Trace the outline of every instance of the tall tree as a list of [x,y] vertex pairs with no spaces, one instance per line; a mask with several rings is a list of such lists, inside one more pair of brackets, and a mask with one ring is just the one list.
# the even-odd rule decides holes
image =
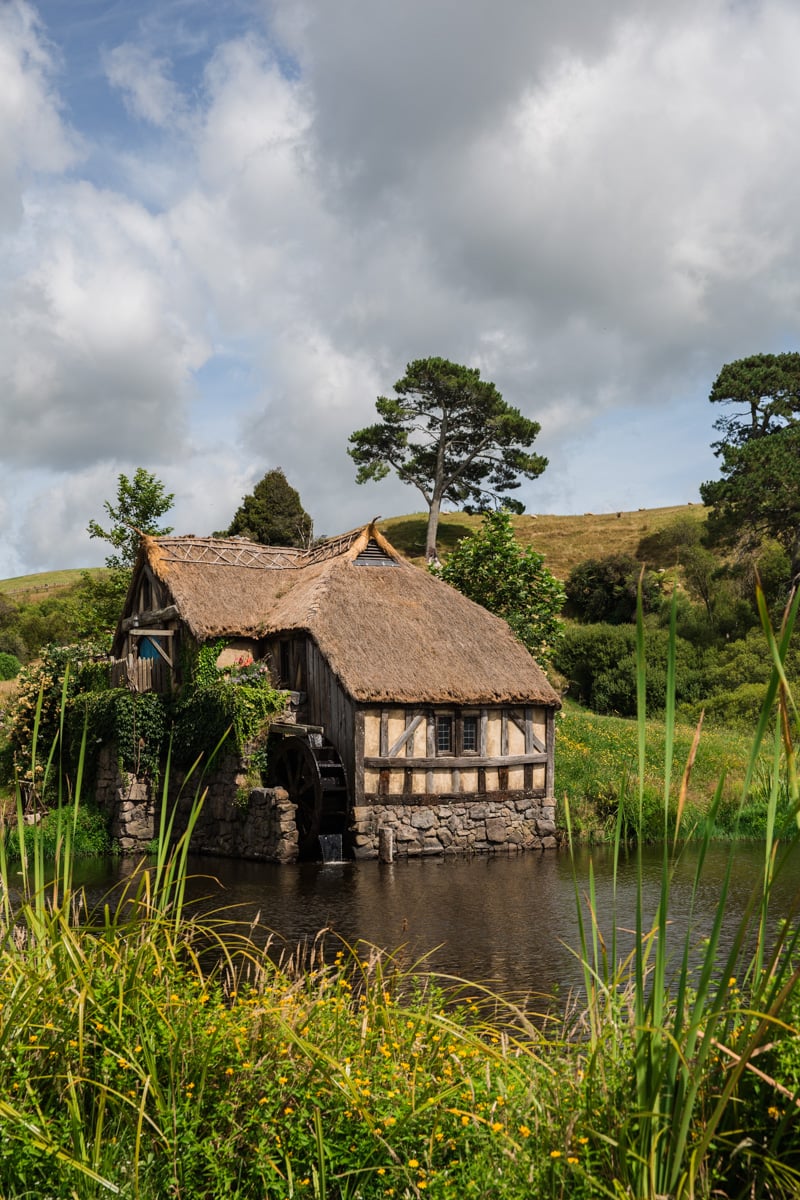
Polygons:
[[139,467],[131,480],[124,474],[119,474],[116,501],[106,501],[103,506],[111,523],[106,529],[93,519],[86,528],[92,538],[100,538],[109,542],[115,552],[106,556],[107,573],[99,576],[84,571],[78,592],[76,614],[79,618],[81,636],[98,638],[111,634],[119,618],[129,584],[140,541],[140,534],[156,535],[172,533],[172,527],[162,526],[159,521],[173,506],[174,494],[166,493],[164,484],[153,474]]
[[313,525],[312,520],[303,508],[298,491],[288,483],[282,469],[276,468],[267,472],[251,493],[244,497],[227,532],[228,536],[243,536],[266,545],[303,547],[308,545],[312,537]]
[[766,536],[779,541],[791,558],[793,578],[800,574],[800,353],[774,355],[757,355],[724,365],[711,390],[709,401],[733,406],[733,412],[719,417],[714,426],[722,435],[712,448],[721,460],[721,479],[702,484],[700,491],[704,503],[712,508],[708,522],[709,539],[721,545],[742,543],[752,549]]
[[103,507],[113,524],[104,529],[96,520],[90,520],[87,530],[92,538],[100,538],[109,542],[116,552],[106,557],[106,566],[114,570],[126,571],[132,568],[136,558],[141,534],[156,535],[172,533],[172,527],[162,527],[159,523],[161,517],[173,507],[174,494],[165,492],[164,484],[144,468],[138,467],[132,479],[123,474],[119,474],[116,502],[106,501]]
[[481,530],[460,540],[442,565],[431,568],[433,573],[494,614],[505,619],[517,637],[535,657],[550,659],[563,635],[563,626],[559,617],[565,598],[564,589],[544,565],[544,559],[529,546],[524,548],[516,541],[508,511],[486,512]]
[[540,426],[506,403],[493,383],[481,380],[479,371],[437,357],[410,362],[403,377],[394,386],[396,398],[378,397],[375,407],[382,421],[352,433],[348,452],[358,466],[356,481],[381,480],[393,469],[401,480],[418,488],[429,509],[425,557],[435,560],[438,524],[442,503],[447,502],[462,506],[469,502],[478,511],[488,511],[493,501],[522,512],[522,505],[506,499],[506,493],[520,486],[520,476],[535,479],[546,469],[547,458],[527,452],[540,431]]

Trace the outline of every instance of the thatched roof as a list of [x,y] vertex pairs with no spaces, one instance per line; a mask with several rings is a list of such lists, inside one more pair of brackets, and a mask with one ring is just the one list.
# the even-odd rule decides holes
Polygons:
[[188,629],[199,642],[222,637],[260,638],[290,631],[306,632],[314,639],[346,691],[358,702],[447,703],[537,702],[558,706],[558,698],[535,661],[512,635],[507,624],[427,572],[404,561],[373,523],[307,551],[260,546],[243,539],[144,537],[139,557],[165,586]]

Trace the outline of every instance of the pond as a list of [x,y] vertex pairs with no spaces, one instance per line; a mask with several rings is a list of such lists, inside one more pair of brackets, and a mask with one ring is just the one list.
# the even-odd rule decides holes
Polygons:
[[[564,994],[581,984],[581,972],[573,951],[580,943],[571,860],[565,851],[508,857],[436,858],[397,861],[390,865],[373,861],[285,866],[203,857],[190,858],[189,895],[204,908],[232,922],[250,922],[257,917],[290,949],[327,927],[350,943],[361,939],[400,954],[404,965],[423,959],[427,968],[489,984],[510,994]],[[764,847],[758,842],[712,844],[705,860],[693,923],[692,939],[698,943],[715,918],[729,855],[733,853],[733,868],[726,906],[726,935],[729,941],[763,868]],[[579,850],[576,861],[579,891],[585,895],[592,862],[602,933],[610,942],[613,918],[612,856],[609,847]],[[682,934],[686,929],[698,848],[690,844],[683,849],[675,868],[670,910],[671,930]],[[617,884],[617,923],[621,948],[631,948],[636,896],[636,854],[622,858]],[[129,861],[83,864],[80,876],[95,901],[134,869]],[[792,916],[800,887],[800,850],[795,847],[774,892],[773,917]],[[642,851],[644,908],[649,919],[658,902],[662,850],[649,846]]]

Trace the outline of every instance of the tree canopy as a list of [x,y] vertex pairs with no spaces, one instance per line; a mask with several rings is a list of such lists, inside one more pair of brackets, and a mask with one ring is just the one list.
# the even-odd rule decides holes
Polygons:
[[281,468],[276,468],[267,472],[251,493],[244,497],[227,531],[228,536],[243,536],[266,545],[303,547],[308,545],[312,537],[313,525],[311,518],[303,508],[298,491],[289,484]]
[[535,657],[548,660],[562,637],[562,624],[558,617],[564,602],[564,588],[545,567],[543,558],[530,547],[523,548],[516,540],[508,511],[486,512],[481,530],[460,540],[442,565],[432,568],[436,575],[491,612],[505,619],[517,637]]
[[90,520],[87,530],[91,538],[100,538],[109,542],[116,552],[106,557],[106,566],[114,570],[128,571],[133,567],[138,549],[140,534],[159,535],[171,533],[173,528],[159,525],[160,518],[173,507],[174,494],[165,492],[164,484],[144,468],[139,467],[131,480],[124,474],[119,474],[116,503],[105,501],[104,508],[113,525],[105,529],[95,520]]
[[702,484],[700,491],[704,503],[712,508],[708,523],[709,539],[719,544],[756,546],[765,537],[775,538],[791,557],[793,577],[800,573],[800,353],[787,353],[778,355],[757,355],[724,365],[710,392],[710,402],[733,406],[734,411],[719,417],[714,426],[722,435],[713,447],[721,462],[721,479]]
[[393,469],[404,483],[415,486],[424,498],[429,512],[425,557],[435,559],[439,516],[443,502],[487,512],[493,502],[522,511],[522,505],[506,499],[508,492],[520,487],[520,477],[536,479],[547,467],[547,458],[528,452],[541,427],[505,402],[493,382],[481,380],[479,370],[455,364],[442,358],[426,358],[408,364],[405,375],[394,386],[396,398],[378,397],[375,406],[381,421],[352,433],[348,452],[358,466],[356,478],[359,483],[382,479]]

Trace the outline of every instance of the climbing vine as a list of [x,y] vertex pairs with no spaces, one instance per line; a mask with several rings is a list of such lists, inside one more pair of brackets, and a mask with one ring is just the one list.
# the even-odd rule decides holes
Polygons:
[[114,742],[123,771],[157,780],[171,738],[173,762],[186,767],[202,755],[207,758],[228,732],[228,744],[240,755],[247,753],[263,763],[269,724],[285,707],[286,694],[273,688],[267,664],[245,655],[232,665],[220,669],[216,663],[225,644],[221,639],[185,654],[185,681],[177,696],[135,692],[110,687],[108,658],[89,642],[73,647],[45,647],[39,663],[20,674],[19,692],[10,715],[6,747],[0,746],[0,767],[8,778],[32,776],[33,729],[39,707],[38,774],[59,729],[63,712],[65,735],[59,758],[62,771],[72,772],[79,759],[82,737],[87,730],[84,773],[87,784],[93,779],[100,747]]
[[272,686],[267,665],[245,656],[231,667],[217,668],[216,663],[224,642],[201,646],[197,656],[193,681],[185,686],[176,707],[173,752],[178,762],[192,762],[199,754],[211,752],[229,729],[238,754],[263,750],[270,722],[285,708],[286,693],[277,690]]

